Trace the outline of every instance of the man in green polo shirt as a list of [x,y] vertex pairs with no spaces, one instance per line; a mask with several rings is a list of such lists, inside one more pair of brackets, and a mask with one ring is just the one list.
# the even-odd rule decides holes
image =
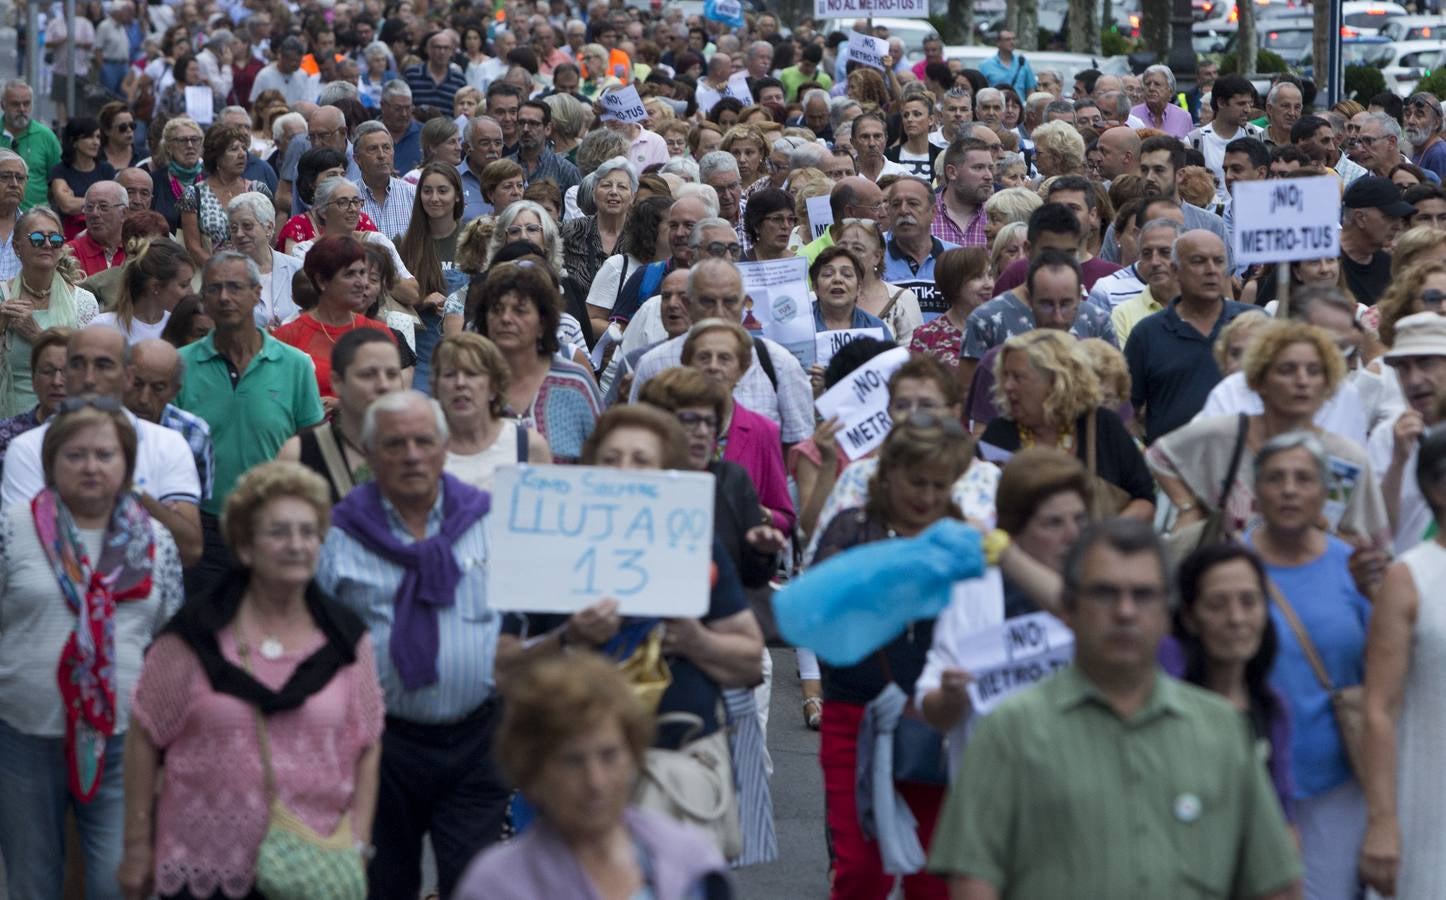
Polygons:
[[176,405],[203,418],[210,427],[215,459],[214,482],[211,497],[202,504],[205,547],[202,563],[187,575],[187,592],[201,592],[227,571],[232,563],[215,521],[238,477],[253,465],[273,459],[285,441],[304,428],[318,424],[324,416],[313,365],[308,355],[279,341],[258,328],[252,311],[260,299],[261,279],[254,262],[240,253],[225,251],[212,255],[203,269],[202,308],[216,325],[210,335],[181,349],[185,375]]
[[0,94],[0,107],[3,111],[4,134],[8,146],[24,159],[28,167],[28,178],[24,198],[20,207],[21,212],[48,202],[49,176],[52,168],[61,162],[61,146],[54,133],[44,125],[32,119],[33,91],[25,82],[15,79],[6,83]]
[[1104,898],[1128,900],[1187,897],[1278,898],[1294,896],[1301,874],[1299,856],[1243,716],[1222,698],[1163,675],[1155,663],[1156,649],[1170,625],[1169,592],[1160,543],[1149,523],[1114,519],[1099,523],[1082,535],[1065,562],[1063,616],[1075,635],[1074,665],[1003,703],[976,725],[933,835],[929,869],[952,878],[951,897],[984,900],[995,898]]

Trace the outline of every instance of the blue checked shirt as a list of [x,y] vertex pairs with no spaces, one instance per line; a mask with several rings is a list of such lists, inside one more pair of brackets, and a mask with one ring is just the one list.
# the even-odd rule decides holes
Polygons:
[[186,441],[194,458],[200,485],[202,501],[210,500],[212,494],[215,468],[213,443],[211,437],[209,424],[199,416],[181,409],[173,404],[167,404],[162,413],[158,424],[179,433]]
[[407,229],[411,217],[415,191],[414,186],[394,176],[390,181],[385,203],[380,202],[362,178],[358,178],[353,181],[363,201],[363,210],[370,218],[380,233],[396,242]]
[[[502,617],[488,608],[485,585],[488,550],[483,517],[453,544],[453,552],[462,574],[453,605],[437,609],[439,639],[436,683],[414,691],[405,690],[391,658],[389,645],[394,614],[394,598],[403,578],[402,568],[377,556],[340,528],[330,528],[323,545],[315,581],[325,592],[362,617],[370,630],[387,714],[411,722],[439,724],[459,721],[476,709],[493,694],[495,653]],[[404,543],[414,542],[391,503],[382,498],[391,532]],[[442,520],[443,498],[441,491],[426,523],[427,536],[438,533]]]

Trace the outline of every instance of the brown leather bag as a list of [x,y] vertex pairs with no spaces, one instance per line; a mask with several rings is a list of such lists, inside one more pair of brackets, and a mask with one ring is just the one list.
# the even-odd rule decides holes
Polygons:
[[1099,410],[1095,409],[1088,415],[1084,438],[1086,450],[1087,469],[1091,482],[1091,491],[1088,507],[1089,518],[1094,521],[1116,516],[1134,499],[1127,491],[1098,475],[1097,456],[1097,420],[1099,416]]

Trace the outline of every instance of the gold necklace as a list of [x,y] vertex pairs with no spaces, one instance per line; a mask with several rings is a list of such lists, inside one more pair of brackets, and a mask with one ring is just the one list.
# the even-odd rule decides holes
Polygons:
[[22,287],[24,291],[41,300],[47,300],[50,296],[52,292],[52,288],[48,287],[43,290],[38,290],[34,288],[27,282],[26,282],[22,274],[21,281]]
[[[336,344],[336,339],[329,331],[326,324],[324,323],[313,313],[312,318],[320,328],[322,332],[332,344]],[[339,326],[343,331],[351,329],[355,323],[356,313],[352,312],[350,321],[344,326]]]
[[[1021,450],[1035,447],[1036,441],[1033,431],[1020,423],[1017,427],[1019,432]],[[1073,426],[1061,432],[1055,442],[1055,447],[1067,451],[1072,450],[1074,443]]]

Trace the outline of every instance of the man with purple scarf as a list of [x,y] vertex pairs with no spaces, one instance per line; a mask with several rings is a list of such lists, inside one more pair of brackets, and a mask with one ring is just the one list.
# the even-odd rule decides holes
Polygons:
[[356,487],[333,509],[333,527],[326,537],[316,578],[323,590],[364,618],[372,635],[387,712],[374,840],[376,853],[368,869],[371,898],[417,897],[420,893],[422,838],[430,832],[436,855],[441,897],[448,898],[472,857],[499,838],[509,794],[493,761],[492,739],[501,714],[492,671],[501,618],[488,609],[484,580],[488,551],[483,525],[490,496],[442,473],[449,433],[440,405],[417,391],[383,395],[368,408],[362,426],[363,447],[376,480]]

